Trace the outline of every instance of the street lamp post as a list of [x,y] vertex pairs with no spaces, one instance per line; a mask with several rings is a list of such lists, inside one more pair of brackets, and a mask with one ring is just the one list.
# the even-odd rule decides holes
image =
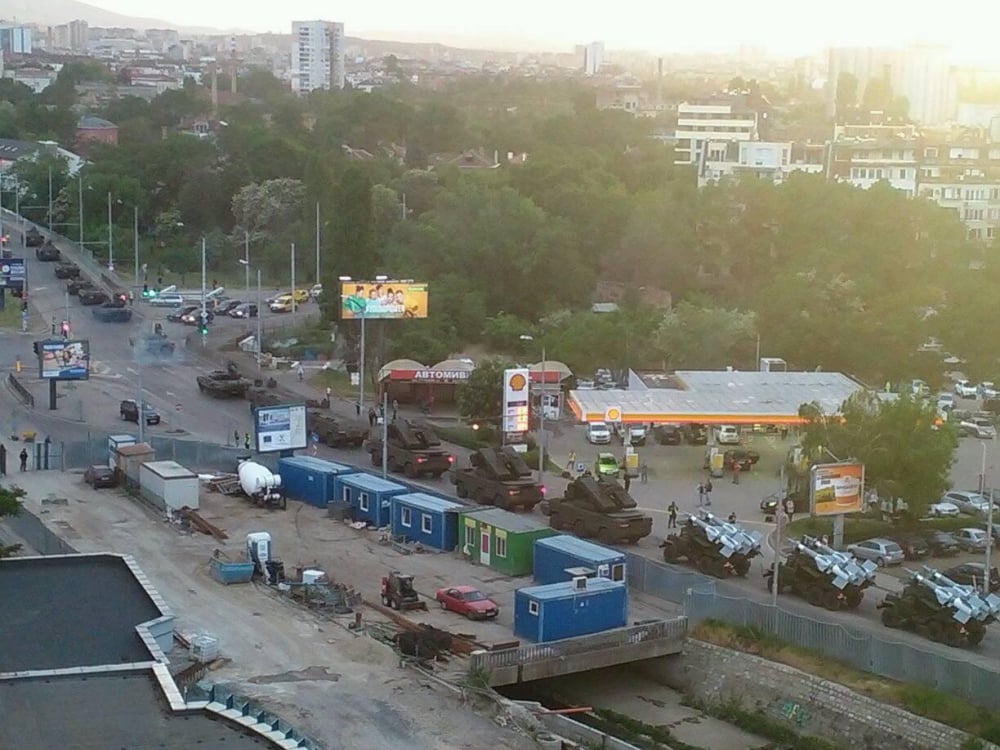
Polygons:
[[52,227],[52,209],[53,197],[52,168],[50,165],[48,171],[48,212],[47,223],[49,232],[51,233]]
[[296,253],[295,248],[295,244],[291,242],[290,259],[291,291],[292,299],[291,304],[292,328],[295,329],[296,319],[296,314],[297,304],[295,282],[295,257]]
[[[990,589],[991,579],[991,549],[993,545],[993,517],[994,513],[993,500],[994,491],[990,488],[988,499],[987,536],[987,541],[985,553],[985,564],[983,580],[982,584],[983,588],[983,595],[987,596],[991,593]],[[986,443],[984,442],[982,446],[982,486],[985,491],[986,485]]]
[[[200,325],[205,332],[205,326],[207,322],[207,292],[206,288],[207,284],[206,263],[206,240],[203,236],[201,246],[202,291],[201,298],[201,302]],[[207,346],[207,335],[203,332],[202,337],[202,347]]]
[[82,170],[78,172],[78,204],[79,236],[79,244],[82,250],[84,246],[84,224],[83,193]]
[[[244,262],[243,264],[245,268],[245,301],[249,302],[250,294],[250,255],[249,257],[250,247],[249,232],[245,230],[244,247]],[[249,319],[248,317],[247,322],[249,328]]]
[[138,214],[138,206],[135,204],[133,212],[134,255],[134,269],[135,285],[138,286],[139,282],[139,275],[140,271],[139,266],[139,251]]
[[[261,361],[262,355],[262,287],[261,270],[259,267],[256,272],[257,274],[257,317],[256,350],[257,378],[258,383],[262,380],[262,365]],[[244,265],[248,279],[250,266],[248,258],[239,260],[240,264]],[[249,329],[250,322],[249,320],[250,314],[248,306],[247,317],[247,328]],[[246,298],[249,299],[249,291]],[[249,283],[247,289],[249,290]]]
[[[542,345],[541,380],[541,386],[539,400],[539,440],[538,444],[539,452],[538,483],[544,487],[545,457],[545,444],[546,440],[545,425],[545,383],[546,349],[544,344]],[[534,341],[533,335],[520,335],[520,339],[526,341]],[[529,378],[529,395],[530,393],[530,376]]]
[[108,243],[109,251],[108,270],[112,272],[114,271],[113,255],[113,235],[112,212],[112,196],[110,191],[107,194],[108,231]]
[[317,284],[321,282],[320,275],[321,234],[320,225],[320,204],[318,200],[316,203],[316,223],[315,227],[316,241],[316,270],[315,283]]

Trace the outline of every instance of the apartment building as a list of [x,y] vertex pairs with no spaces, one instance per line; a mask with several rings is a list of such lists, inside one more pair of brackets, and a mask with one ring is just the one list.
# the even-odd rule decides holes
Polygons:
[[736,100],[721,100],[717,102],[694,103],[684,102],[678,105],[677,122],[675,133],[675,165],[697,165],[701,163],[704,146],[709,142],[719,143],[730,142],[757,141],[759,137],[757,112],[746,107]]
[[604,54],[605,50],[603,42],[595,41],[582,47],[583,55],[583,72],[587,75],[591,76],[599,73],[604,62]]
[[742,179],[748,177],[765,180],[778,184],[782,183],[794,172],[813,174],[822,174],[825,169],[826,145],[784,142],[740,141],[707,141],[702,151],[702,156],[698,169],[698,188],[729,179]]
[[914,125],[894,125],[870,124],[866,125],[843,125],[835,126],[829,161],[828,175],[832,180],[844,181],[861,188],[866,189],[881,181],[888,181],[893,188],[904,191],[910,198],[916,195],[919,164],[919,132]]
[[296,21],[292,23],[291,69],[291,87],[298,95],[304,95],[314,90],[343,89],[345,81],[345,36],[343,23],[318,20],[316,21]]
[[55,26],[50,29],[50,43],[54,48],[76,52],[86,52],[89,44],[89,26],[87,21],[75,20],[69,23]]

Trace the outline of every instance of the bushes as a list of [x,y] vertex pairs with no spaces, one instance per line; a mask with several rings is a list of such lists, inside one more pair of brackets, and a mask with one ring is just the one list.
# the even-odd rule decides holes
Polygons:
[[[956,518],[937,518],[933,520],[895,523],[867,517],[849,517],[844,520],[844,543],[846,544],[875,537],[890,535],[894,533],[909,531],[928,531],[932,530],[953,531],[976,524],[976,520],[969,516],[960,516]],[[788,537],[799,537],[803,535],[818,537],[825,535],[832,539],[833,535],[833,522],[832,518],[816,517],[809,517],[796,520],[784,528],[784,534]]]

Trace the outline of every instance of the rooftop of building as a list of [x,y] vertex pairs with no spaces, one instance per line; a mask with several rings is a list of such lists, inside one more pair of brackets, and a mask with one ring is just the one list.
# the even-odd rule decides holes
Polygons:
[[77,128],[84,129],[113,129],[117,128],[117,125],[105,119],[90,115],[86,115],[80,117],[77,123]]
[[160,686],[152,669],[132,671],[33,677],[0,681],[0,747],[39,750],[62,750],[69,747],[85,750],[101,748],[159,748],[163,750],[246,750],[275,746],[260,736],[221,721],[202,711],[174,713],[165,706]]
[[[17,603],[16,607],[5,607],[2,629],[4,644],[17,644],[16,648],[0,648],[0,673],[152,661],[150,652],[135,630],[137,625],[160,617],[164,613],[122,557],[111,555],[89,555],[9,559],[0,564],[0,601]],[[31,745],[7,745],[11,747],[27,747]]]
[[460,511],[463,516],[472,518],[481,523],[491,525],[501,530],[513,533],[520,533],[531,532],[550,529],[549,525],[542,522],[531,516],[512,512],[494,507],[476,507]]

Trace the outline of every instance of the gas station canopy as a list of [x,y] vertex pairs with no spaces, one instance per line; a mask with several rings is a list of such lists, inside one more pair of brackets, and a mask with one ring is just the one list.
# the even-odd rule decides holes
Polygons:
[[616,421],[639,423],[760,424],[791,425],[804,423],[799,414],[800,405],[816,402],[825,414],[837,414],[845,399],[865,387],[844,374],[832,372],[686,371],[678,371],[672,375],[631,377],[629,390],[572,390],[567,403],[581,422]]

